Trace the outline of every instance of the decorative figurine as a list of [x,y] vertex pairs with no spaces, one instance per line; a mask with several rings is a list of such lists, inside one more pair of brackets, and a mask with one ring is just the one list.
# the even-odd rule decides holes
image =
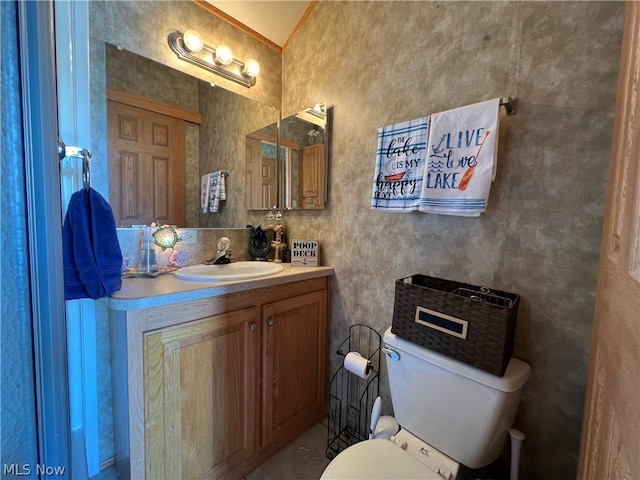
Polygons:
[[253,259],[257,261],[266,261],[266,258],[271,249],[271,242],[268,241],[265,230],[263,230],[261,226],[255,227],[251,225],[246,226],[251,229],[249,241],[249,252]]
[[275,238],[271,244],[275,250],[275,254],[274,263],[282,263],[282,259],[280,257],[280,251],[287,247],[283,240],[284,226],[279,222],[274,228]]

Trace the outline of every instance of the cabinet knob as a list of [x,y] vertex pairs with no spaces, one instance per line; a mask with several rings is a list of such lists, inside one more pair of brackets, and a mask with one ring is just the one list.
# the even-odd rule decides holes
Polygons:
[[273,326],[275,323],[275,319],[271,318],[269,318],[267,324],[268,322],[268,326]]
[[258,328],[258,326],[256,322],[252,322],[254,323],[251,323],[250,327],[251,331],[256,331]]

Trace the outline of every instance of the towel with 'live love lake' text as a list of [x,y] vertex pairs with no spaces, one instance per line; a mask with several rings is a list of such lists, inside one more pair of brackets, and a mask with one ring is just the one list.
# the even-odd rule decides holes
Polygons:
[[497,155],[499,120],[499,98],[438,113],[432,115],[426,156],[426,167],[424,171],[419,206],[421,212],[466,216],[478,216],[485,211],[492,181],[495,177],[495,170]]
[[385,210],[400,212],[408,212],[418,210],[420,203],[427,148],[427,144],[429,128],[429,116],[416,119],[379,128],[376,167],[373,182],[373,191],[371,203],[371,209]]

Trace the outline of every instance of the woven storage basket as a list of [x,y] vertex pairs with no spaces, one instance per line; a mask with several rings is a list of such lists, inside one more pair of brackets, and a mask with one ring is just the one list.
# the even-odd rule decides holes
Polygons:
[[519,301],[519,295],[485,288],[463,283],[417,274],[396,281],[394,311],[392,325],[392,332],[400,337],[498,376],[503,376],[513,352],[513,345]]

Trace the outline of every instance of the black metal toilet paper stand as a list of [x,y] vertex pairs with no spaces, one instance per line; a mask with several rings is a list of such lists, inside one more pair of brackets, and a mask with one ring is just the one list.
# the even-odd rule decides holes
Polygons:
[[340,360],[344,363],[344,357],[350,352],[357,352],[369,361],[371,367],[367,377],[363,378],[349,371],[342,364],[331,379],[329,387],[327,457],[332,459],[344,449],[360,441],[368,439],[372,407],[378,395],[380,367],[381,335],[369,326],[361,324],[354,324],[349,329],[349,335],[339,346],[336,353],[341,356]]

